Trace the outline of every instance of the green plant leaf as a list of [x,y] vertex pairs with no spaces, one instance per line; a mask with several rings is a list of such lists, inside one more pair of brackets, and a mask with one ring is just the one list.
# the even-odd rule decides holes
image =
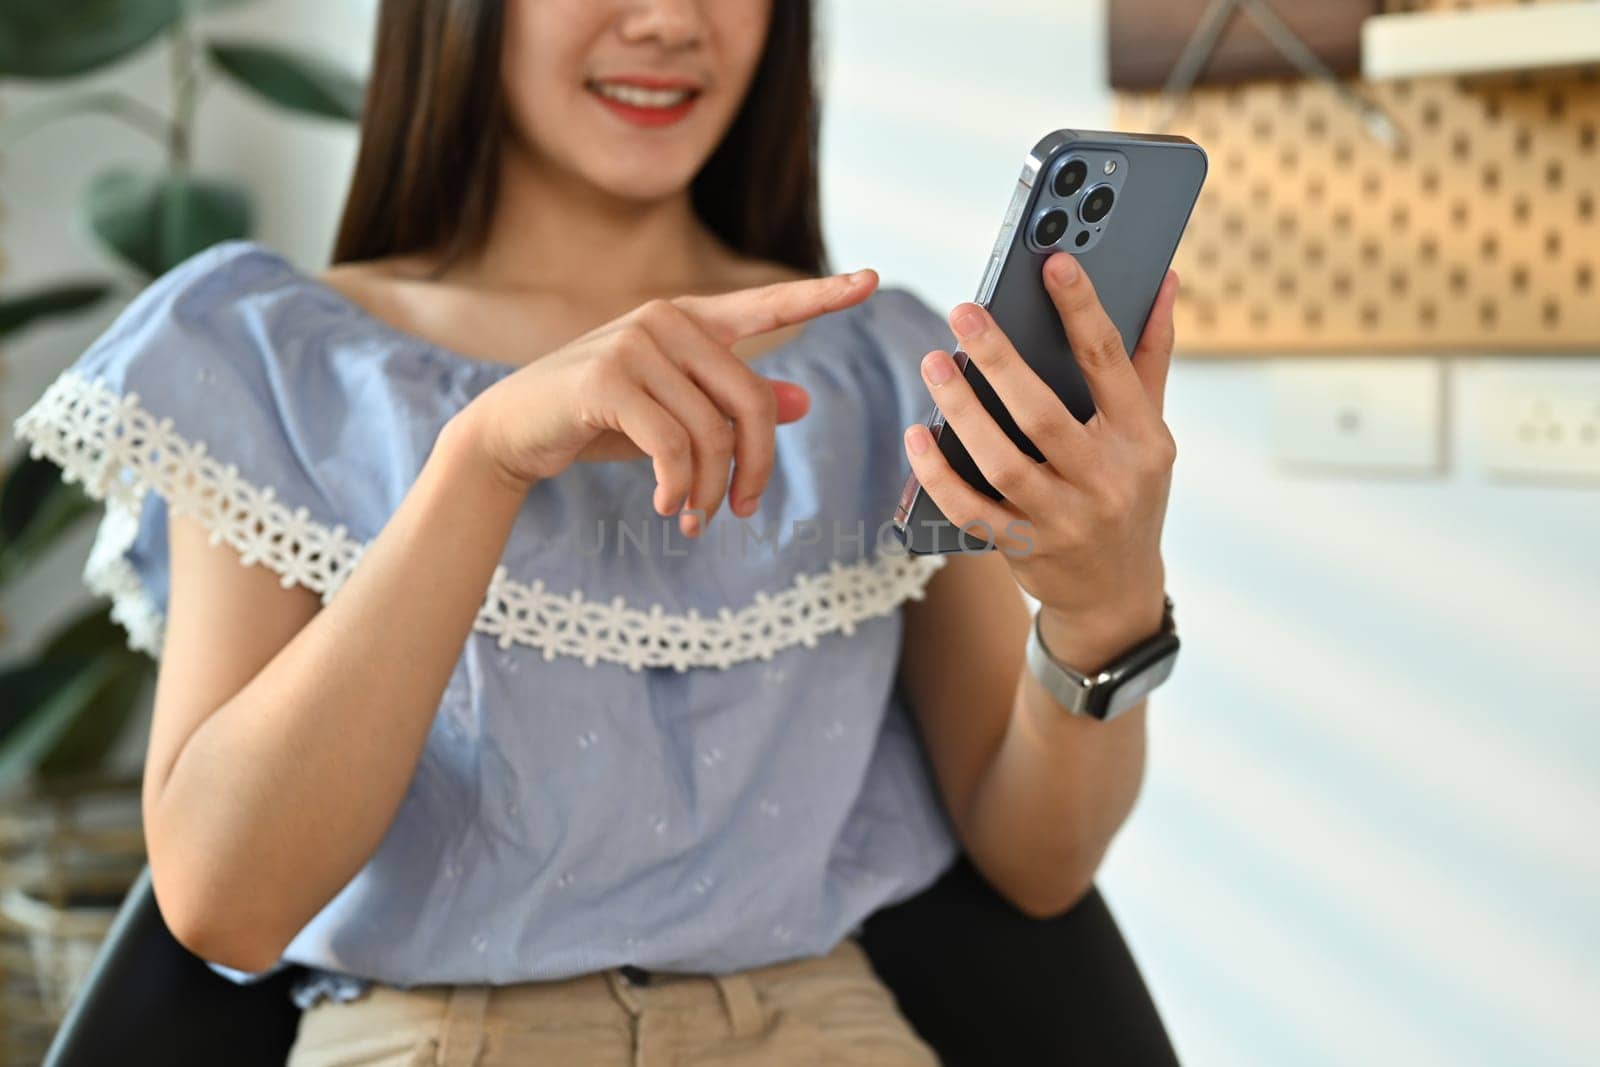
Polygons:
[[36,459],[24,451],[10,471],[0,492],[0,585],[4,585],[30,561],[45,552],[84,517],[97,509],[97,503],[84,492],[79,484],[65,482],[58,466],[43,457]]
[[137,711],[155,668],[154,661],[128,647],[124,631],[112,620],[108,607],[100,602],[55,630],[33,661],[0,672],[0,787],[33,771],[45,776],[82,773],[100,766],[119,741]]
[[18,332],[36,322],[51,317],[69,314],[90,307],[102,300],[113,291],[109,283],[94,281],[73,281],[35,289],[22,294],[0,299],[0,339]]
[[173,125],[165,114],[125,92],[113,89],[106,89],[71,95],[53,94],[7,115],[0,123],[0,151],[9,151],[19,141],[33,132],[65,119],[98,113],[118,120],[150,137],[163,149],[167,148],[175,132]]
[[12,541],[19,537],[40,510],[49,496],[62,481],[60,467],[42,457],[36,459],[24,454],[8,474],[0,491],[0,543]]
[[148,679],[154,668],[153,662],[139,654],[132,654],[124,647],[120,653],[110,653],[106,658],[112,665],[108,675],[36,764],[36,771],[45,776],[80,774],[102,766],[140,708]]
[[30,775],[49,754],[120,668],[117,657],[105,656],[87,660],[76,658],[33,663],[0,671],[0,750],[0,793]]
[[212,42],[207,49],[216,65],[239,83],[275,105],[293,111],[334,119],[355,120],[361,115],[364,87],[357,78],[325,59],[284,48],[235,42]]
[[18,729],[47,700],[75,677],[92,661],[92,657],[63,657],[53,661],[33,661],[9,665],[0,669],[0,747],[4,746],[14,730]]
[[5,0],[0,5],[0,76],[44,79],[68,77],[84,73],[129,55],[169,28],[182,14],[184,0]]
[[119,168],[100,174],[91,183],[82,205],[90,228],[115,254],[152,277],[162,274],[194,254],[221,241],[249,236],[254,215],[248,190],[233,183],[178,174],[150,174]]
[[58,627],[47,640],[35,659],[40,661],[90,657],[109,651],[114,651],[140,661],[149,661],[143,654],[128,648],[126,631],[112,619],[109,605],[102,601],[87,607],[74,618]]

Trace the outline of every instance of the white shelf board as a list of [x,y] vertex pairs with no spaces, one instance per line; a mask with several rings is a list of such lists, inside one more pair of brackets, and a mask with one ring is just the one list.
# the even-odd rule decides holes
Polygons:
[[1362,25],[1362,76],[1372,80],[1421,76],[1452,75],[1575,65],[1600,61],[1600,3],[1595,0],[1570,1],[1474,10],[1400,13],[1369,17]]

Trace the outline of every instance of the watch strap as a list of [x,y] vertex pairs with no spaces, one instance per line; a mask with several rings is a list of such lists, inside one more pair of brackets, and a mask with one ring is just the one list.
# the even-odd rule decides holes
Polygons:
[[1040,610],[1035,609],[1025,655],[1028,668],[1051,695],[1067,712],[1107,720],[1136,703],[1170,676],[1179,646],[1170,596],[1164,596],[1164,610],[1161,628],[1157,634],[1140,642],[1094,673],[1086,674],[1054,657],[1045,645],[1040,632]]

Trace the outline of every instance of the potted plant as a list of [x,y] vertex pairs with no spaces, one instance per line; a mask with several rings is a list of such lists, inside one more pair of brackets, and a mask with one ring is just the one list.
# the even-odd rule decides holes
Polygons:
[[[161,150],[158,167],[115,166],[89,180],[78,208],[83,230],[123,268],[118,278],[65,280],[23,293],[0,294],[0,344],[18,333],[132,293],[138,286],[215,243],[252,234],[251,191],[236,182],[195,172],[191,152],[197,107],[213,76],[226,77],[272,105],[296,114],[347,121],[358,118],[364,93],[360,81],[328,62],[296,50],[216,37],[207,32],[208,11],[254,0],[6,0],[0,8],[0,77],[60,83],[60,91],[0,124],[0,151],[45,125],[95,113],[148,133]],[[107,774],[107,757],[148,703],[155,661],[132,649],[106,604],[96,604],[46,636],[37,649],[0,665],[0,797],[8,814],[0,826],[0,923],[27,937],[33,952],[38,990],[51,1017],[60,1019],[126,889],[143,865],[143,839],[138,827],[138,781]],[[7,586],[59,546],[99,506],[48,461],[24,452],[0,474],[0,589]],[[170,55],[169,104],[164,111],[116,88],[82,91],[72,80],[151,47],[164,47]],[[6,621],[0,616],[0,648],[5,640]]]

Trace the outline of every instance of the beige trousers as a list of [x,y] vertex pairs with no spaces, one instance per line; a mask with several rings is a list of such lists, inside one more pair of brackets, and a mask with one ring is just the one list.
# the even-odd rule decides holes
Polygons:
[[937,1055],[911,1029],[855,939],[847,938],[826,956],[795,960],[725,975],[653,974],[638,984],[616,969],[562,980],[501,985],[425,985],[404,989],[378,984],[361,998],[344,1004],[324,999],[305,1012],[286,1067],[495,1067],[531,1065],[610,1067],[848,1065],[883,1067],[938,1067]]

